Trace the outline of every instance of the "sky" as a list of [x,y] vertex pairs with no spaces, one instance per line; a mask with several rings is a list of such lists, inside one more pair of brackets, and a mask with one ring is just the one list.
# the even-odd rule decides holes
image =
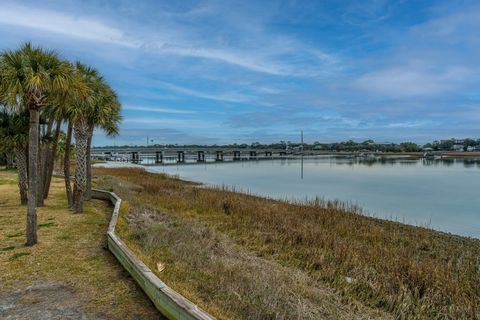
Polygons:
[[120,96],[123,120],[120,126],[120,135],[113,139],[105,137],[101,131],[95,131],[94,145],[138,145],[147,143],[170,144],[205,144],[298,141],[302,129],[307,142],[328,142],[352,139],[358,141],[370,139],[380,142],[412,141],[420,143],[447,138],[480,137],[480,1],[377,0],[367,1],[246,1],[156,1],[92,1],[18,1],[0,0],[0,50],[15,49],[26,41],[57,51],[63,57],[72,61],[79,60],[98,69]]

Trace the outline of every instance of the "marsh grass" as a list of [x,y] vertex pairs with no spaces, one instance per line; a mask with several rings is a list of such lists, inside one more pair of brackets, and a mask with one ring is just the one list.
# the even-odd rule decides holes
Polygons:
[[[301,270],[285,267],[277,262],[259,257],[238,245],[231,239],[202,222],[179,216],[166,214],[135,201],[131,202],[124,199],[116,231],[129,246],[162,280],[186,297],[219,319],[345,319],[389,319],[387,314],[365,307],[358,303],[345,303],[333,290],[318,282]],[[120,185],[130,190],[135,189],[133,185],[121,182]],[[159,263],[166,267],[160,273],[156,267]]]
[[[122,231],[151,264],[152,270],[155,262],[147,257],[151,255],[158,259],[166,259],[170,264],[177,265],[186,260],[199,261],[190,266],[189,262],[165,275],[175,281],[199,272],[195,265],[215,255],[201,254],[202,250],[193,251],[183,260],[178,257],[178,249],[169,235],[172,230],[181,233],[174,223],[165,223],[161,217],[156,223],[154,217],[164,215],[180,219],[185,223],[200,224],[208,231],[219,235],[218,244],[233,243],[242,252],[281,266],[285,272],[301,272],[309,277],[312,284],[323,284],[335,290],[345,304],[350,305],[358,302],[367,307],[383,311],[401,319],[480,319],[480,241],[403,224],[360,215],[354,207],[337,202],[322,201],[318,199],[307,203],[279,201],[233,192],[224,188],[205,188],[173,178],[136,169],[95,169],[96,174],[113,175],[120,180],[104,178],[98,184],[112,189],[132,203],[146,208],[152,222],[143,225],[135,223],[135,211],[129,212],[130,222]],[[236,277],[238,270],[224,271],[229,269],[229,263],[221,260],[217,267],[227,273],[206,274],[204,278],[215,277],[215,281],[228,285],[228,279]],[[193,247],[205,237],[200,231],[200,236],[177,240]],[[241,297],[256,304],[269,294],[267,289],[263,295]],[[210,295],[200,293],[205,289],[200,286],[197,294],[211,303]],[[197,227],[189,226],[187,230],[199,232]],[[249,276],[253,279],[257,276],[253,271]],[[272,286],[269,290],[273,293],[276,287]],[[241,316],[247,319],[248,312]]]

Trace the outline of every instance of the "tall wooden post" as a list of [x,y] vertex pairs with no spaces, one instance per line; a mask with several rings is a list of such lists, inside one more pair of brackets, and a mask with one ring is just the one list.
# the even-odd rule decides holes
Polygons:
[[224,159],[223,151],[216,151],[216,161],[223,161]]
[[234,151],[233,154],[233,160],[236,161],[241,160],[241,152],[239,151]]
[[177,161],[179,163],[183,163],[185,162],[185,158],[184,151],[179,151],[177,152],[178,156]]
[[158,165],[158,163],[162,163],[163,161],[163,152],[159,151],[157,151],[156,154],[156,159],[155,161]]

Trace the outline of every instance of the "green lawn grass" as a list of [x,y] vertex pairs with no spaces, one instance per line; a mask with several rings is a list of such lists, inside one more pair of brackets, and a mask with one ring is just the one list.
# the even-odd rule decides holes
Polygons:
[[72,289],[83,303],[85,310],[105,315],[106,319],[158,319],[159,315],[148,299],[107,250],[105,250],[106,240],[105,232],[112,208],[103,202],[94,200],[86,204],[85,213],[76,215],[66,208],[66,201],[63,181],[54,177],[52,183],[52,189],[44,207],[38,209],[38,244],[32,247],[25,247],[25,227],[26,207],[19,205],[19,196],[15,172],[0,170],[0,181],[10,181],[5,184],[0,184],[0,242],[0,293],[13,292],[21,286],[29,286],[37,280],[62,283]]

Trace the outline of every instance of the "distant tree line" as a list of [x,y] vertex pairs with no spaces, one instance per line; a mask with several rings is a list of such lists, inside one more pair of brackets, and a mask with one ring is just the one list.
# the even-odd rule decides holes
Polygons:
[[431,143],[427,143],[423,148],[430,148],[435,151],[454,150],[462,151],[467,151],[480,150],[480,139],[473,139],[469,138],[463,139],[455,139],[454,138],[447,140],[434,141]]
[[[372,140],[366,140],[362,142],[357,142],[352,140],[330,143],[322,143],[317,141],[313,143],[303,143],[304,150],[314,150],[336,152],[359,152],[363,151],[368,152],[419,152],[430,149],[434,151],[449,151],[453,150],[462,151],[467,151],[480,150],[480,139],[453,139],[435,141],[422,145],[412,142],[407,142],[395,143],[391,142],[379,143]],[[250,144],[217,144],[210,145],[192,144],[185,145],[173,144],[154,144],[148,146],[151,148],[176,148],[180,147],[187,148],[216,148],[261,149],[297,149],[301,147],[301,143],[288,141],[278,141],[280,142],[266,143],[254,142]],[[145,147],[141,145],[125,145],[121,146],[115,146],[119,148],[138,147]],[[113,148],[114,146],[106,146]]]

